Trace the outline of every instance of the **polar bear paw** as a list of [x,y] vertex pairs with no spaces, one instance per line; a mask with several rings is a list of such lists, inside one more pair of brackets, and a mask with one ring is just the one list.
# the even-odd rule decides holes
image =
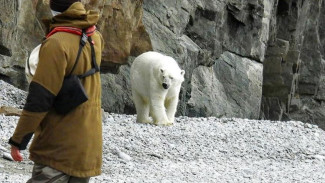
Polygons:
[[154,124],[158,126],[171,126],[174,124],[172,122],[168,121],[164,121],[160,122],[155,122]]
[[147,118],[145,119],[137,119],[137,123],[151,124],[153,123],[153,122],[151,118]]

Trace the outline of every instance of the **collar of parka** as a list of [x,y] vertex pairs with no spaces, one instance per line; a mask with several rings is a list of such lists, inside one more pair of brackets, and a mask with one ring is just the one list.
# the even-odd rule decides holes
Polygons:
[[53,17],[50,24],[49,28],[51,30],[56,27],[66,26],[70,27],[74,27],[82,29],[84,29],[96,24],[97,23],[99,18],[99,14],[98,12],[93,10],[87,11],[85,10],[84,5],[80,2],[75,2],[65,11],[60,14]]

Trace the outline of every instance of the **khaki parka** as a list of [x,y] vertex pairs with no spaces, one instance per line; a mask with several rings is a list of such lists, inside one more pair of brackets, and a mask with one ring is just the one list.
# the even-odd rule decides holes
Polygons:
[[[101,108],[101,84],[99,72],[82,79],[83,85],[88,95],[89,100],[82,104],[66,115],[60,115],[54,111],[52,106],[54,98],[60,90],[64,77],[71,71],[75,61],[79,47],[80,36],[78,35],[65,32],[58,32],[43,41],[40,51],[38,67],[29,88],[28,96],[23,111],[13,135],[9,141],[10,144],[16,146],[21,150],[25,149],[33,134],[35,135],[30,147],[30,159],[36,163],[49,166],[72,176],[81,177],[87,177],[99,175],[101,173],[102,157],[102,131]],[[50,30],[59,26],[69,26],[84,29],[96,24],[100,15],[95,11],[86,11],[82,3],[76,2],[69,7],[66,11],[52,18],[50,26]],[[72,74],[82,74],[92,68],[91,61],[91,48],[88,41],[83,49],[78,63]],[[96,31],[91,37],[94,42],[96,61],[100,67],[101,53],[103,49],[103,40],[101,34]]]

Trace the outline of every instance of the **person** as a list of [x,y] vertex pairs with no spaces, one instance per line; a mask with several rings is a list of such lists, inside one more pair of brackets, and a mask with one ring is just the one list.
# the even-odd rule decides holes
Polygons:
[[[72,69],[76,59],[81,37],[80,35],[73,34],[66,32],[57,32],[43,41],[40,49],[38,66],[29,88],[28,94],[25,105],[13,135],[9,140],[12,158],[16,161],[23,161],[20,151],[25,150],[31,138],[34,135],[32,142],[29,149],[30,154],[29,159],[33,161],[34,165],[32,175],[28,183],[41,182],[89,182],[90,177],[101,174],[102,156],[102,131],[101,108],[101,88],[100,73],[98,72],[82,79],[81,81],[88,96],[88,100],[65,115],[59,114],[53,109],[53,102],[56,96],[60,91],[64,78]],[[50,20],[49,30],[59,27],[66,26],[81,29],[85,29],[95,25],[99,19],[99,15],[97,11],[86,11],[83,4],[78,0],[50,0],[50,7],[55,16]],[[78,63],[72,73],[77,75],[82,74],[92,68],[91,57],[91,49],[90,42],[87,42],[83,48]],[[96,63],[100,65],[104,41],[101,35],[97,30],[91,37],[92,38],[95,51]]]

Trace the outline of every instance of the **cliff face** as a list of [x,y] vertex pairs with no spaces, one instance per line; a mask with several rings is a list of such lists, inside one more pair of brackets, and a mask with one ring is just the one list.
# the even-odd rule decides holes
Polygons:
[[277,9],[274,20],[274,25],[275,29],[271,33],[272,35],[269,40],[264,63],[263,97],[262,110],[265,118],[277,120],[284,120],[291,118],[317,124],[324,129],[325,127],[324,119],[325,115],[324,100],[325,99],[324,92],[325,87],[324,78],[325,74],[324,65],[324,45],[325,1],[315,1],[290,0],[286,1],[279,1],[277,4]]
[[[102,18],[98,25],[99,29],[103,33],[107,47],[103,55],[103,60],[112,62],[107,67],[113,67],[117,64],[127,64],[120,67],[118,74],[102,74],[103,100],[103,108],[108,111],[118,113],[134,113],[135,109],[130,98],[129,67],[134,57],[143,52],[152,49],[174,57],[186,72],[186,80],[183,85],[181,92],[178,110],[178,115],[200,116],[235,117],[258,119],[286,120],[291,118],[317,124],[325,128],[325,110],[324,106],[325,96],[324,46],[325,42],[325,1],[285,0],[251,0],[247,1],[237,0],[182,0],[178,1],[170,0],[159,1],[153,0],[120,0],[116,1],[94,0],[85,0],[86,7],[98,9],[101,13]],[[40,21],[44,17],[48,16],[48,10],[45,0],[22,1],[16,0],[0,0],[1,7],[0,22],[0,78],[26,89],[26,83],[23,71],[25,60],[32,48],[38,44],[44,34]]]

